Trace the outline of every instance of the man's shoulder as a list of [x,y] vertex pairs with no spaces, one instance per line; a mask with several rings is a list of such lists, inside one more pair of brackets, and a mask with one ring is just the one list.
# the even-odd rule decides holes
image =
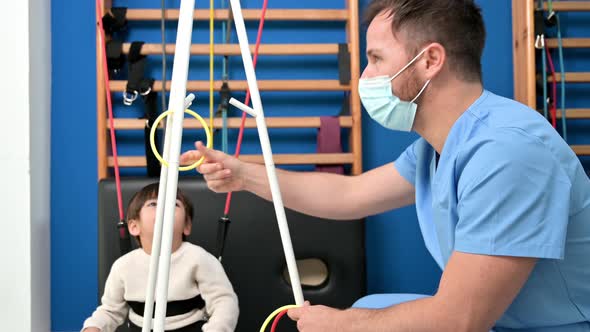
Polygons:
[[542,139],[527,132],[522,128],[518,127],[494,127],[483,131],[469,138],[460,148],[457,154],[457,158],[468,160],[472,158],[483,158],[497,160],[509,159],[512,160],[536,158],[546,158],[550,156],[550,151]]
[[462,145],[456,156],[454,168],[457,178],[467,175],[478,177],[491,172],[495,172],[511,176],[510,173],[516,173],[528,172],[542,165],[547,169],[552,169],[556,172],[552,176],[563,178],[564,183],[568,181],[561,162],[554,151],[541,139],[524,131],[520,128],[510,128],[504,127],[495,129],[471,138]]
[[506,97],[495,94],[492,91],[484,90],[482,97],[479,101],[479,103],[475,103],[470,109],[470,111],[480,111],[493,110],[495,111],[499,109],[506,110],[510,112],[519,111],[524,111],[529,112],[532,114],[539,113],[530,107],[516,100]]

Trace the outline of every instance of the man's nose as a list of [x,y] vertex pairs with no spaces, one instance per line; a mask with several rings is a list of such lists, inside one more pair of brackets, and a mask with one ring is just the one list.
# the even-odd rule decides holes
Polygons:
[[361,77],[360,78],[362,79],[370,77],[370,69],[369,71],[368,67],[365,67],[365,68],[361,74]]
[[371,78],[379,75],[379,73],[373,65],[369,64],[367,64],[362,73],[360,78],[362,79]]

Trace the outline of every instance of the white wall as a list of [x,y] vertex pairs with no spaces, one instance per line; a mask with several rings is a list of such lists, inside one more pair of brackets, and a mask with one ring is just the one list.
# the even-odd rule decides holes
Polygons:
[[50,1],[42,0],[12,1],[10,10],[4,10],[0,16],[0,39],[4,45],[0,57],[0,99],[2,103],[0,109],[2,121],[0,132],[0,239],[0,321],[2,331],[30,331],[39,332],[50,331],[50,249],[49,245],[50,233],[50,186],[49,182],[50,146],[50,94],[51,88]]
[[50,22],[51,0],[29,0],[29,49],[34,51],[29,52],[29,85],[30,115],[29,121],[30,129],[30,145],[31,217],[31,294],[32,298],[31,309],[32,317],[31,332],[51,331],[50,300],[50,175],[51,83],[51,26]]

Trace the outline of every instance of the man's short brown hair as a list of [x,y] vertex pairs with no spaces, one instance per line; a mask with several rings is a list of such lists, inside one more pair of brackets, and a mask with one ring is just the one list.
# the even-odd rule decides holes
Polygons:
[[404,36],[408,43],[408,51],[412,54],[416,55],[425,44],[438,41],[445,49],[450,69],[457,74],[459,78],[468,81],[481,81],[482,74],[481,69],[481,61],[486,35],[481,9],[471,0],[375,0],[370,3],[365,13],[365,21],[368,25],[378,14],[387,13],[392,19],[392,30],[395,35],[400,32],[404,32]]

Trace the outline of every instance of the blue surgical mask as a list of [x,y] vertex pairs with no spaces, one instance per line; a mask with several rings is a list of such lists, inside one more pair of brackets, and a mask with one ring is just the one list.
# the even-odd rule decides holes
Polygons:
[[392,86],[392,80],[399,76],[405,70],[413,64],[427,49],[424,49],[396,74],[392,76],[379,76],[370,78],[360,79],[358,88],[361,101],[368,113],[376,122],[389,129],[401,131],[411,131],[414,122],[417,106],[414,102],[419,97],[429,84],[430,80],[426,82],[416,97],[410,101],[402,101],[394,94]]

